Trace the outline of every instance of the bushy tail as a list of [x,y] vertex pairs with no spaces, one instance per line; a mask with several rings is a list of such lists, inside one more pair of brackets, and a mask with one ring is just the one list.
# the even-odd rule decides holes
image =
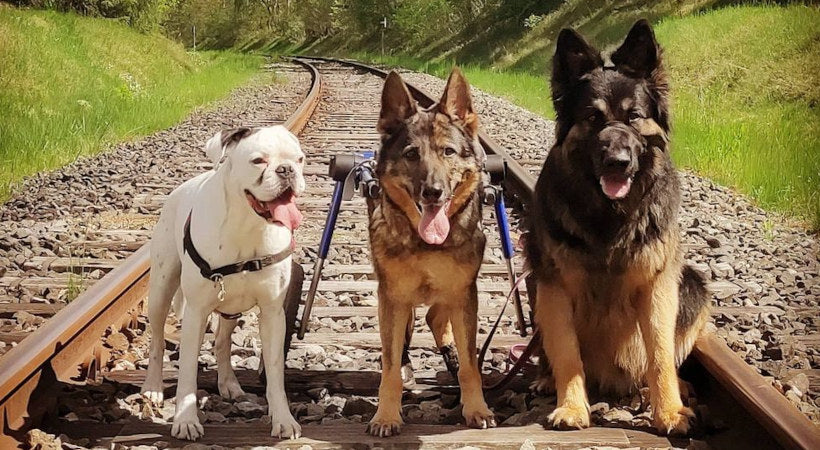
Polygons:
[[709,305],[710,298],[709,293],[705,286],[705,281],[702,275],[688,265],[684,265],[681,278],[679,294],[679,310],[677,318],[677,330],[683,331],[694,325],[698,318]]

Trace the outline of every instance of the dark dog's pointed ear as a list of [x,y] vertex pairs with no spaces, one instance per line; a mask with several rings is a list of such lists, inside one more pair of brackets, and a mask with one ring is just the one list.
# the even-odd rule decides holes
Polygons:
[[641,19],[634,24],[621,46],[612,54],[611,59],[619,71],[630,76],[643,78],[649,82],[651,96],[655,101],[655,120],[667,133],[670,129],[669,108],[669,86],[666,72],[663,67],[662,58],[662,50],[656,39],[652,28],[647,20]]
[[660,66],[660,49],[655,37],[652,27],[646,19],[641,19],[634,24],[623,43],[611,56],[612,63],[621,71],[631,75],[646,78],[650,76],[654,70]]
[[473,110],[472,99],[469,84],[463,74],[458,67],[454,67],[449,76],[443,93],[438,105],[439,111],[451,117],[456,118],[462,121],[470,135],[474,135],[477,130],[478,123],[476,115]]
[[553,59],[553,84],[563,85],[577,81],[580,77],[598,67],[602,66],[603,62],[599,52],[587,43],[583,37],[575,31],[567,28],[562,30],[558,36],[555,55]]
[[405,121],[416,113],[416,106],[405,84],[397,72],[391,71],[386,78],[382,94],[380,116],[377,127],[378,131],[383,134],[392,134],[399,130]]

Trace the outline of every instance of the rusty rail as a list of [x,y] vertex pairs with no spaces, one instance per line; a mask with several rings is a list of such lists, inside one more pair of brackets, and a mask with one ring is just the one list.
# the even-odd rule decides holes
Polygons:
[[[102,346],[101,338],[109,328],[117,330],[136,320],[142,300],[147,296],[150,262],[148,245],[142,247],[55,315],[45,324],[23,340],[3,357],[0,371],[0,448],[16,448],[26,430],[48,409],[48,390],[56,382],[79,382],[95,378],[107,359],[107,350]],[[283,125],[297,135],[301,132],[321,99],[322,80],[318,71],[306,61],[293,59],[311,73],[311,88],[302,103]]]
[[[712,377],[720,383],[744,409],[782,445],[787,448],[811,450],[820,449],[820,429],[816,426],[758,373],[727,346],[725,342],[713,334],[708,334],[698,340],[693,351],[693,355]],[[510,154],[482,131],[478,134],[482,146],[490,153],[502,156],[507,162],[508,167],[507,188],[512,188],[526,206],[535,189],[536,178],[509,155]],[[311,56],[304,58],[349,65],[385,78],[388,72],[356,61]],[[420,89],[406,82],[411,93],[422,107],[429,107],[435,103],[432,97]]]

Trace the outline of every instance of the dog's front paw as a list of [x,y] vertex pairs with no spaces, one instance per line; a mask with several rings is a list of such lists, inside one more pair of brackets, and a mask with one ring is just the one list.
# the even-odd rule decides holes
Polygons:
[[288,411],[281,414],[276,414],[271,416],[272,425],[271,436],[279,438],[285,438],[296,439],[301,436],[301,426]]
[[395,414],[386,414],[381,411],[377,410],[377,412],[368,425],[366,432],[377,437],[388,437],[400,434],[403,422],[398,412]]
[[196,417],[192,419],[175,419],[173,423],[171,433],[174,438],[194,441],[204,435],[204,430],[198,419]]
[[545,375],[541,374],[529,386],[530,391],[536,394],[553,394],[556,392],[554,378],[550,375]]
[[141,394],[147,401],[157,406],[162,406],[164,398],[163,389],[163,383],[161,377],[158,379],[154,379],[158,377],[153,377],[149,374],[146,378],[141,388]]
[[465,407],[463,410],[463,415],[468,427],[483,429],[496,427],[497,423],[494,415],[491,410],[485,405],[469,410]]
[[245,394],[235,377],[222,380],[218,380],[218,388],[219,394],[222,398],[231,399],[235,399]]
[[588,408],[583,405],[572,405],[566,404],[554,410],[547,418],[548,423],[555,429],[563,430],[574,429],[581,429],[589,427],[590,423],[590,417]]
[[162,406],[164,399],[164,395],[162,390],[148,389],[144,386],[141,392],[144,399],[156,406]]
[[695,416],[693,412],[690,408],[681,406],[681,407],[667,411],[659,410],[655,412],[654,417],[653,424],[660,434],[677,435],[684,435],[688,434]]

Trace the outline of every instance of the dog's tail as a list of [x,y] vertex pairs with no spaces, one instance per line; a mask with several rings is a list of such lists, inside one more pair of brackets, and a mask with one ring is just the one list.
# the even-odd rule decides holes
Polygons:
[[706,287],[704,277],[690,266],[684,265],[681,276],[679,291],[679,308],[676,326],[676,366],[680,365],[690,353],[696,341],[702,332],[710,317],[710,294]]
[[683,266],[679,291],[679,308],[677,320],[677,330],[685,330],[690,328],[709,305],[710,296],[705,284],[705,281],[702,275],[689,265]]

